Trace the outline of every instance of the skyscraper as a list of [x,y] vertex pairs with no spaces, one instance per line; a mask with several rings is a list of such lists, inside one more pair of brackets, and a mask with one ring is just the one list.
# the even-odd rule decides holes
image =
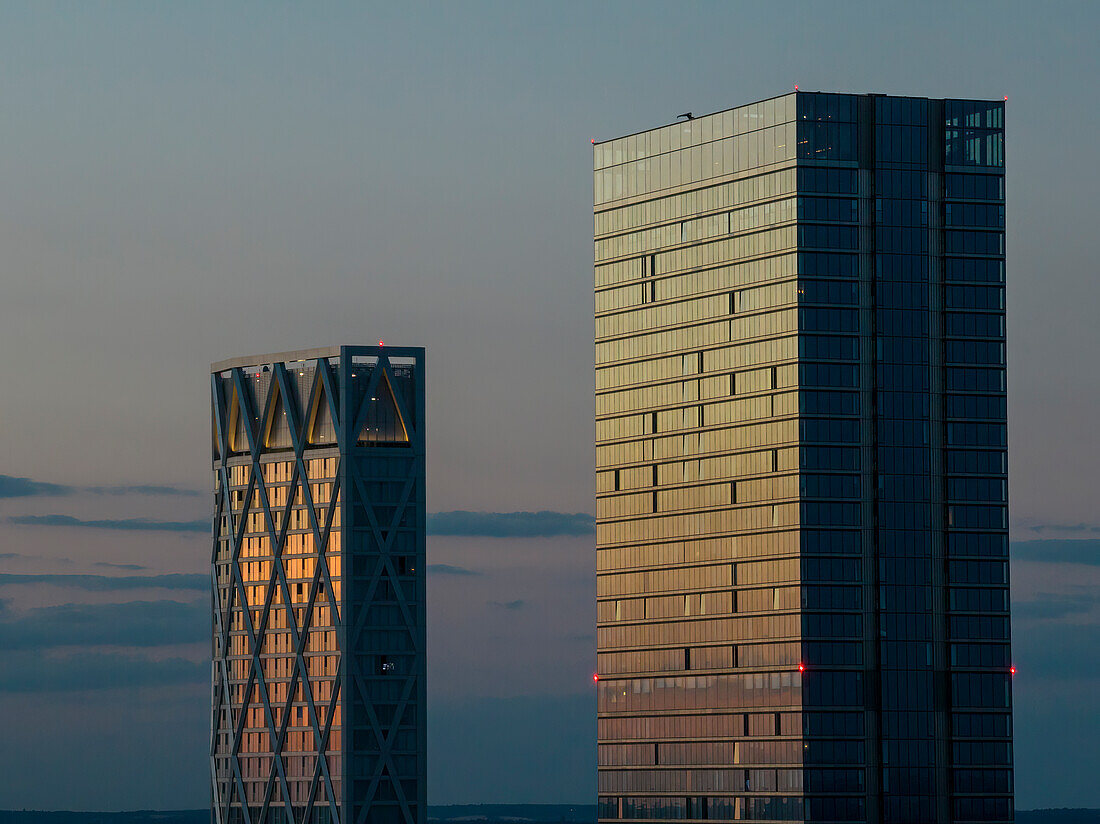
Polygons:
[[425,544],[424,360],[422,348],[345,346],[226,360],[211,367],[214,484],[211,780],[213,824],[422,824],[426,821],[425,750]]
[[772,99],[594,145],[599,759],[599,819],[790,820],[821,822],[1001,822],[1013,820],[1008,600],[1004,287],[1004,102],[796,92]]

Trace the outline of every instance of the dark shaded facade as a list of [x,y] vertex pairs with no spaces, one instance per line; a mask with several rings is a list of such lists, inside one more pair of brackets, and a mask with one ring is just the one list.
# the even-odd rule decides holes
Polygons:
[[345,346],[222,361],[211,368],[214,486],[211,778],[213,824],[422,824],[426,821],[425,638],[424,357],[420,348]]
[[595,145],[595,230],[599,819],[943,823],[1012,820],[1011,689],[1008,617],[1003,102],[797,93]]

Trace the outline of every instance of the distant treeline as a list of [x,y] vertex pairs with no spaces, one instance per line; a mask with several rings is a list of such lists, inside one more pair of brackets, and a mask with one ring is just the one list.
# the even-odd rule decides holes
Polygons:
[[[590,824],[596,821],[596,805],[510,804],[463,805],[429,806],[428,811],[430,821],[447,822],[489,822],[493,824],[509,822],[537,822],[541,824],[564,822],[568,824]],[[43,811],[0,811],[0,824],[210,824],[210,810],[197,810],[102,812]]]
[[[510,822],[536,822],[540,824],[590,824],[596,820],[596,805],[512,804],[464,805],[428,806],[429,819],[440,823],[449,822],[503,824]],[[209,810],[99,812],[39,811],[0,811],[0,824],[210,824]],[[1048,809],[1016,812],[1016,824],[1100,824],[1100,809]]]

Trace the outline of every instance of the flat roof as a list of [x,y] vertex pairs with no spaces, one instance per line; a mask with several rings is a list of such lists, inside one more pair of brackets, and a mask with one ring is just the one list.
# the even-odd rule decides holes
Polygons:
[[679,119],[637,131],[601,140],[593,139],[593,145],[599,145],[668,127],[735,110],[748,107],[794,94],[831,94],[855,97],[894,97],[908,99],[943,100],[950,100],[984,102],[1005,102],[1000,100],[993,100],[982,98],[953,97],[939,98],[916,95],[899,95],[876,93],[839,92],[822,90],[807,90],[795,88],[785,93],[693,116],[690,120],[684,119]]
[[729,111],[732,111],[783,97],[797,93],[796,89],[792,91],[766,98],[698,115],[694,115],[691,119],[678,119],[674,121],[660,124],[652,127],[602,140],[593,140],[593,145],[598,145],[660,129],[689,122]]
[[398,357],[422,357],[424,353],[423,347],[364,345],[339,345],[231,358],[211,363],[210,372],[216,373],[232,369],[272,363],[323,359],[340,357],[345,350],[352,355],[377,354],[384,353]]

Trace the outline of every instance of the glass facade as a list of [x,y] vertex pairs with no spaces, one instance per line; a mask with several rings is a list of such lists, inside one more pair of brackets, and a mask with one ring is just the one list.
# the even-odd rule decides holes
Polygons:
[[728,820],[905,823],[1012,820],[1010,661],[1008,629],[1004,318],[1004,191],[1003,102],[795,93],[594,146],[599,800],[600,820]]
[[426,821],[425,748],[425,566],[423,349],[343,347],[222,362],[211,367],[214,482],[211,775],[213,824],[420,824]]

